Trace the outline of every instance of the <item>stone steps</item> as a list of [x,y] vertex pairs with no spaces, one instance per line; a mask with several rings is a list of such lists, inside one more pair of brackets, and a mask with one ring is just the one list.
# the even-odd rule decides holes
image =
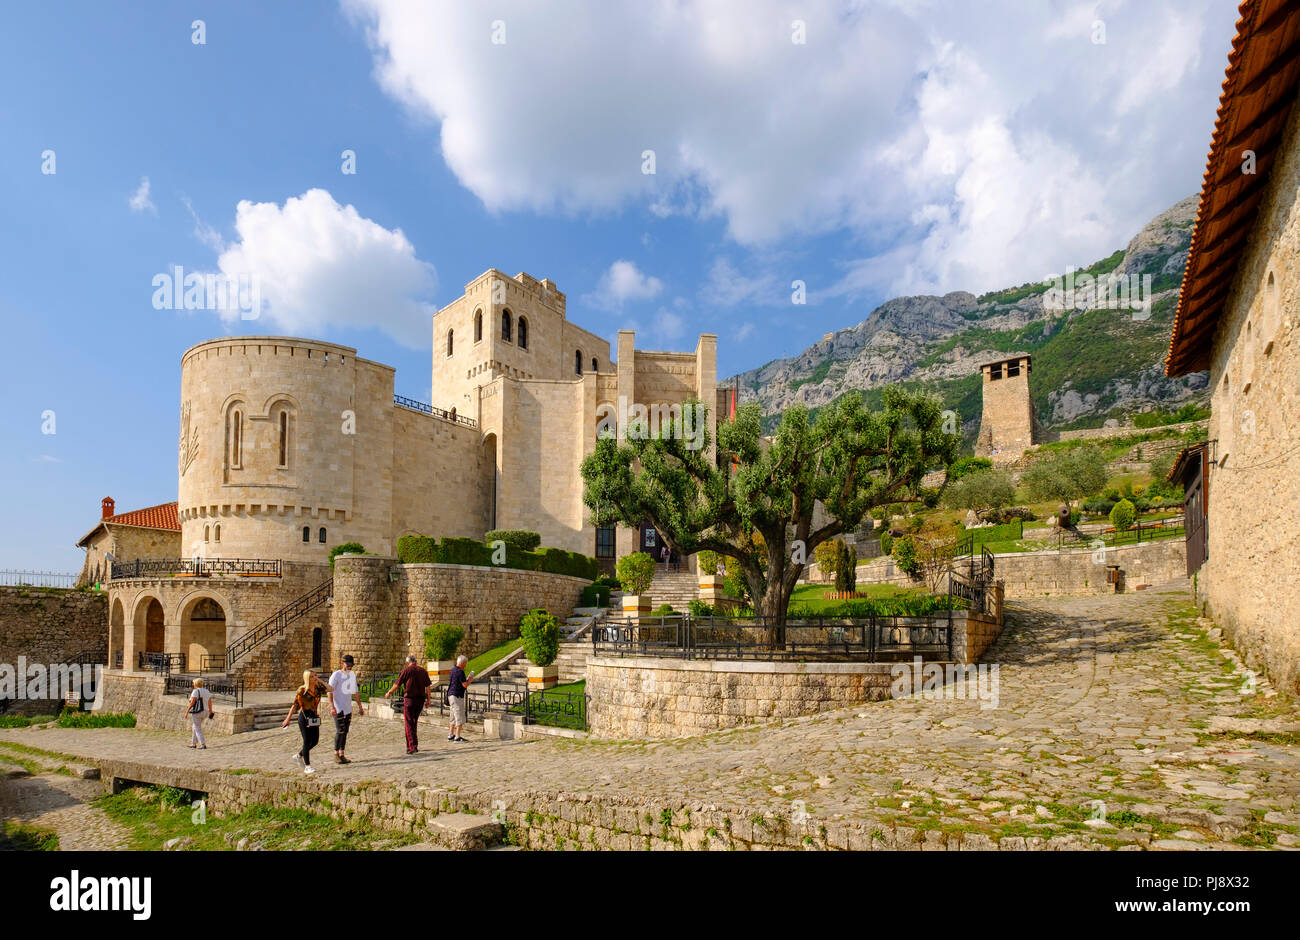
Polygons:
[[259,705],[253,707],[253,731],[269,730],[280,727],[284,717],[288,712],[291,703],[287,702],[282,705]]

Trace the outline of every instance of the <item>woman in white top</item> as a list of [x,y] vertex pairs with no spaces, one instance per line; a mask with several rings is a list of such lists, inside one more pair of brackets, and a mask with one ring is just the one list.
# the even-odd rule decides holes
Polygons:
[[192,740],[189,748],[207,749],[202,726],[204,720],[213,716],[212,694],[204,686],[204,679],[200,677],[193,680],[193,690],[187,704],[187,715],[192,719]]

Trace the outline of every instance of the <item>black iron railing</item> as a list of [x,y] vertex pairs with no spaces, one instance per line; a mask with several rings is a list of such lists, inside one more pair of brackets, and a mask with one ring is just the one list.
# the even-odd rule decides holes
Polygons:
[[712,616],[694,617],[689,614],[608,621],[592,629],[592,652],[596,655],[634,656],[638,655],[679,657],[684,659],[861,661],[872,662],[914,655],[951,658],[952,610],[923,615],[874,615],[864,618],[812,617],[791,618],[781,623],[770,617]]
[[587,730],[589,696],[582,692],[555,689],[534,691],[526,688],[523,705],[512,707],[511,712],[522,713],[525,724],[536,724],[580,730]]
[[212,672],[225,672],[225,654],[202,654],[200,661],[200,670],[205,673]]
[[[244,703],[244,684],[242,679],[218,678],[204,677],[204,686],[216,699],[228,702],[236,707],[242,707]],[[193,680],[197,677],[185,675],[170,675],[166,678],[165,695],[180,694],[188,696],[193,690]]]
[[78,577],[78,573],[72,572],[22,570],[6,569],[0,571],[0,585],[7,586],[19,586],[73,588]]
[[1162,520],[1137,522],[1127,530],[1118,530],[1112,526],[1057,530],[1057,548],[1062,549],[1073,546],[1081,549],[1095,547],[1098,541],[1105,547],[1116,547],[1185,536],[1185,517],[1180,516]]
[[332,595],[333,582],[330,578],[312,590],[281,608],[260,624],[226,647],[224,667],[228,672],[244,656],[260,645],[283,633],[292,622],[328,601]]
[[185,559],[138,559],[127,561],[113,562],[111,569],[111,579],[178,577],[219,577],[228,576],[281,577],[281,561],[277,559],[213,559],[189,558]]
[[174,672],[184,672],[186,668],[187,656],[183,653],[169,653],[140,651],[138,655],[138,669],[143,670],[153,670],[156,674],[168,675]]
[[436,417],[472,428],[477,428],[477,422],[473,419],[459,415],[454,412],[435,407],[429,404],[410,399],[399,395],[394,395],[394,404]]

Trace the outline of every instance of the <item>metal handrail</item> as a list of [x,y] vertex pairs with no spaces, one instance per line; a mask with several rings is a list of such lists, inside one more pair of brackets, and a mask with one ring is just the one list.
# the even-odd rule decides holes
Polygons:
[[398,395],[394,395],[394,404],[449,421],[471,428],[478,428],[477,421],[434,406]]
[[177,575],[199,577],[236,575],[282,576],[281,560],[277,559],[214,559],[194,558],[172,559],[137,559],[129,561],[114,561],[111,566],[110,579],[145,578]]
[[333,579],[330,578],[310,591],[281,608],[256,627],[227,646],[225,653],[225,667],[228,672],[244,656],[263,643],[283,633],[292,622],[324,603],[332,596]]

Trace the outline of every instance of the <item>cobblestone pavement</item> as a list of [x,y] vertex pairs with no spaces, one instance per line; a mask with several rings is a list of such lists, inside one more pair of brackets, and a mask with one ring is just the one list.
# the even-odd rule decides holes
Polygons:
[[[1247,674],[1207,621],[1198,621],[1186,582],[1124,595],[1015,601],[1009,605],[1008,626],[985,660],[998,666],[998,706],[985,708],[977,700],[930,700],[917,696],[694,738],[659,742],[604,742],[560,739],[450,743],[435,728],[422,729],[422,754],[406,757],[400,723],[366,719],[355,721],[348,751],[355,764],[343,767],[333,763],[328,720],[316,755],[317,781],[407,781],[498,798],[540,789],[633,797],[646,803],[685,799],[752,812],[870,821],[1005,837],[1075,833],[1100,846],[1170,848],[1297,847],[1300,842],[1300,707],[1259,680],[1250,695]],[[209,751],[189,751],[183,734],[137,730],[24,729],[0,732],[0,742],[9,740],[89,758],[99,755],[154,763],[299,776],[291,756],[299,741],[293,729],[210,739]]]
[[102,784],[96,780],[87,780],[46,770],[32,775],[12,775],[17,769],[4,760],[0,753],[0,818],[8,822],[17,822],[56,832],[59,836],[59,850],[106,850],[128,848],[127,831],[89,803],[103,793]]

